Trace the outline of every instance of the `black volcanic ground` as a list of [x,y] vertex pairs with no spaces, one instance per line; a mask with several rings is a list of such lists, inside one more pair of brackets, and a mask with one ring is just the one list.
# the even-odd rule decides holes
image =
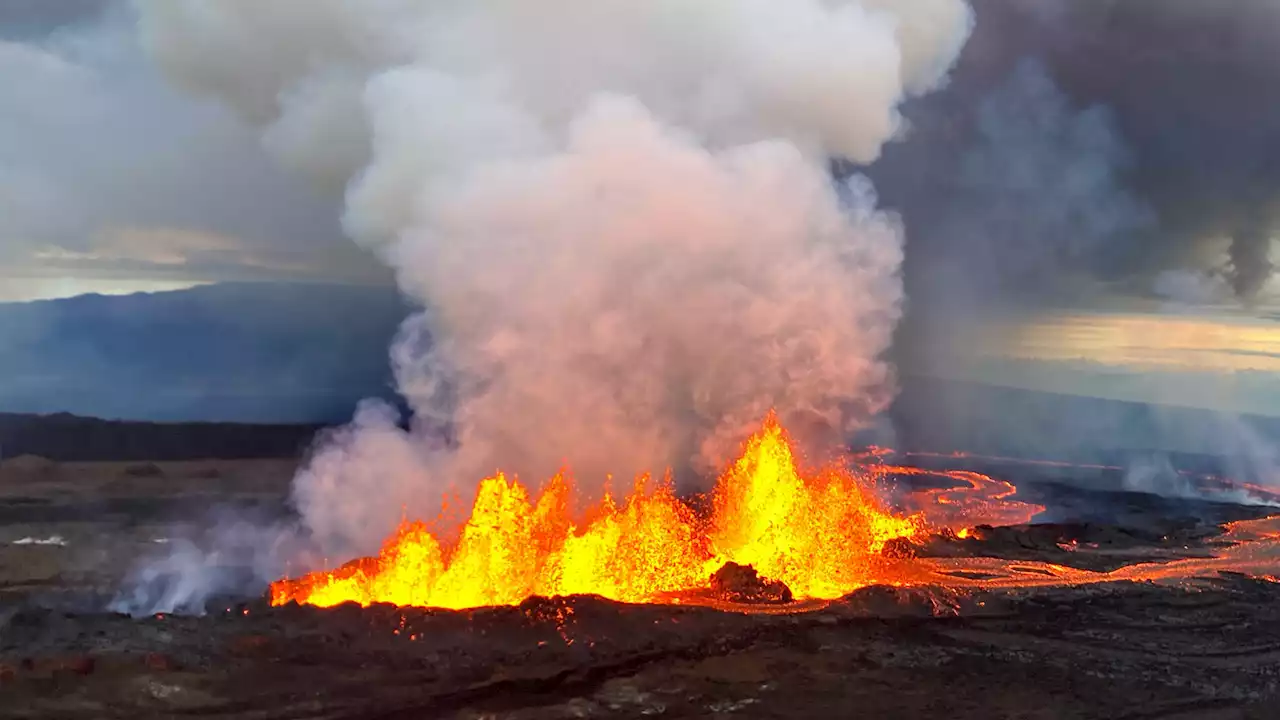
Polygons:
[[[214,506],[277,517],[297,461],[293,439],[282,429],[276,459],[57,461],[27,455],[0,465],[0,718],[447,718],[700,717],[1053,718],[1208,720],[1273,717],[1280,700],[1280,584],[1237,576],[1214,576],[1181,588],[1128,584],[960,594],[940,588],[864,590],[816,611],[796,614],[751,614],[698,607],[628,606],[593,598],[530,600],[520,607],[458,612],[390,608],[271,608],[257,597],[220,597],[205,617],[123,617],[102,610],[134,558],[157,551],[180,523],[208,523]],[[1222,522],[1266,514],[1265,508],[1104,491],[1111,478],[1057,469],[974,467],[1018,482],[1027,498],[1050,507],[1053,523],[998,531],[962,543],[940,538],[915,549],[925,555],[975,554],[1104,568],[1121,556],[1175,543],[1194,551],[1216,542]],[[181,445],[189,450],[216,447],[233,428],[193,425]],[[1083,548],[1067,555],[1059,544],[1073,540]],[[176,432],[139,426],[136,432]]]

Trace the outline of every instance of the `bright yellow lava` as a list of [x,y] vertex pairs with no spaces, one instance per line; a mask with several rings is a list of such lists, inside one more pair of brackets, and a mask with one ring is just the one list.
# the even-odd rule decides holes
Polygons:
[[922,533],[921,517],[897,517],[885,511],[868,490],[868,479],[838,466],[807,474],[797,467],[792,444],[772,414],[745,446],[742,455],[719,479],[712,497],[710,518],[701,518],[675,495],[670,483],[640,478],[621,505],[608,496],[575,521],[570,509],[571,482],[560,475],[546,484],[535,500],[525,486],[500,474],[481,482],[469,520],[452,542],[444,543],[421,523],[405,523],[386,543],[380,554],[328,571],[273,583],[272,604],[295,602],[320,606],[381,603],[458,609],[519,603],[530,596],[593,594],[624,602],[646,602],[674,593],[708,587],[710,576],[727,562],[750,565],[764,577],[785,582],[797,598],[835,599],[863,586],[887,580],[880,555],[888,541]]

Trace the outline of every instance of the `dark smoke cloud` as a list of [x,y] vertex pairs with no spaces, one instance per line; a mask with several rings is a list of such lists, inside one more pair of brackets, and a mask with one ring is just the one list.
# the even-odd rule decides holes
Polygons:
[[18,38],[44,35],[56,29],[72,25],[90,23],[99,19],[112,8],[114,0],[4,0],[0,5],[0,38]]
[[1227,276],[1236,294],[1246,300],[1254,298],[1263,288],[1272,275],[1274,267],[1270,257],[1271,229],[1267,220],[1247,218],[1254,214],[1246,212],[1246,219],[1237,227],[1228,251],[1229,261]]
[[[1016,334],[1043,325],[1052,311],[1140,309],[1200,313],[1216,308],[1218,320],[1274,298],[1272,250],[1280,170],[1272,149],[1280,138],[1280,3],[1257,1],[1142,0],[1074,2],[1063,0],[974,0],[977,26],[944,90],[913,102],[904,110],[910,129],[870,170],[885,204],[902,212],[908,236],[905,267],[907,311],[892,350],[907,389],[893,410],[898,443],[975,450],[985,446],[1016,455],[1083,459],[1120,448],[1180,450],[1220,456],[1230,476],[1276,483],[1275,426],[1235,415],[1247,407],[1227,403],[1224,388],[1247,381],[1237,372],[1193,373],[1085,362],[1081,366],[1006,357]],[[1141,401],[1122,403],[1046,394],[1044,390]],[[971,380],[943,393],[936,379]],[[1009,392],[981,384],[1033,388],[1036,392]],[[1111,342],[1142,344],[1143,338],[1119,336]],[[1087,358],[1091,350],[1086,342],[1074,350]],[[993,338],[992,327],[1008,328],[1010,333]],[[1173,407],[1185,402],[1212,412]],[[1274,381],[1249,376],[1250,386]]]
[[1104,2],[975,0],[976,28],[944,90],[913,101],[904,108],[907,130],[868,170],[886,206],[902,212],[908,238],[904,268],[907,310],[892,353],[902,372],[944,376],[983,347],[974,328],[996,322],[1015,324],[1047,307],[1113,307],[1125,297],[1148,296],[1185,305],[1266,300],[1273,271],[1270,249],[1280,185],[1280,168],[1267,149],[1280,141],[1280,60],[1270,41],[1280,35],[1280,5],[1268,2],[1201,3],[1191,0]]
[[1274,202],[1280,189],[1280,165],[1268,150],[1280,136],[1280,58],[1274,48],[1280,29],[1280,4],[1258,0],[1211,4],[1186,0],[1139,0],[1135,2],[1076,3],[1064,22],[1050,27],[1047,55],[1068,91],[1092,97],[1113,107],[1139,162],[1134,187],[1160,211],[1162,232],[1145,241],[1135,270],[1147,271],[1157,264],[1221,263],[1221,257],[1204,258],[1206,242],[1215,236],[1231,238],[1227,269],[1234,289],[1244,300],[1254,299],[1272,273],[1269,247],[1275,224]]
[[980,97],[964,99],[957,109],[954,96],[918,109],[916,130],[905,143],[892,147],[872,170],[887,202],[903,211],[913,246],[909,264],[912,301],[952,309],[979,303],[1053,293],[1064,289],[1056,280],[1093,269],[1101,270],[1118,248],[1150,230],[1156,217],[1127,186],[1134,159],[1108,107],[1078,104],[1063,92],[1043,62],[1029,58],[1012,65],[1001,81]]
[[[955,303],[955,292],[980,295],[989,301],[1057,300],[1060,293],[1077,298],[1097,290],[1088,280],[1128,280],[1145,289],[1164,270],[1186,270],[1219,276],[1246,302],[1258,297],[1273,273],[1270,246],[1276,222],[1275,201],[1280,188],[1280,162],[1265,150],[1280,140],[1280,55],[1272,48],[1280,30],[1280,4],[1258,0],[1222,3],[1187,0],[1136,0],[1095,2],[976,0],[977,26],[946,91],[918,101],[906,111],[913,128],[908,141],[891,148],[873,171],[885,200],[904,209],[911,238],[907,261],[908,289],[914,307]],[[970,172],[976,152],[996,182],[976,195]],[[940,273],[963,276],[979,288],[956,281],[931,294]]]

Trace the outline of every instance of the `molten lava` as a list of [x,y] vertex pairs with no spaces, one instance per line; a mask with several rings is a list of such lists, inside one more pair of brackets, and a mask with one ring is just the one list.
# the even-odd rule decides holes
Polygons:
[[765,579],[784,583],[797,598],[832,599],[873,583],[895,582],[894,563],[880,555],[888,542],[922,533],[926,523],[922,513],[903,518],[887,511],[871,493],[872,478],[837,466],[807,473],[797,465],[794,450],[781,425],[771,416],[746,445],[740,458],[721,476],[712,494],[709,515],[701,516],[676,496],[670,483],[641,478],[620,504],[608,496],[577,520],[570,511],[571,482],[561,475],[551,480],[535,498],[525,486],[500,474],[481,482],[469,519],[455,540],[446,544],[422,523],[404,523],[376,557],[359,560],[338,569],[272,584],[272,604],[294,601],[324,607],[349,602],[454,608],[516,604],[533,595],[595,594],[621,601],[645,603],[709,587],[712,576],[729,562],[753,568]]
[[955,588],[978,587],[989,590],[998,589],[1097,584],[1111,582],[1143,582],[1170,583],[1193,587],[1203,579],[1222,573],[1238,573],[1268,582],[1280,564],[1280,516],[1264,518],[1227,524],[1218,548],[1189,557],[1151,551],[1151,560],[1127,565],[1108,572],[1093,571],[1044,562],[1000,559],[983,557],[921,559],[916,566],[930,574],[926,582]]
[[[886,464],[887,451],[874,449],[863,457],[860,471],[834,466],[811,472],[801,469],[783,427],[771,416],[721,477],[701,511],[678,498],[670,484],[642,476],[619,504],[610,495],[581,515],[570,510],[575,488],[566,476],[553,477],[535,496],[522,484],[499,474],[479,484],[469,520],[447,543],[422,522],[403,523],[376,557],[357,560],[337,569],[272,583],[272,604],[295,602],[327,607],[347,602],[460,609],[519,603],[532,596],[594,594],[624,602],[693,602],[733,605],[743,596],[765,598],[766,605],[752,605],[752,612],[784,612],[816,606],[871,584],[920,585],[994,589],[1136,581],[1188,583],[1219,572],[1237,572],[1273,582],[1280,564],[1280,516],[1228,525],[1220,548],[1188,554],[1152,548],[1144,561],[1104,573],[1044,562],[979,557],[894,558],[884,550],[893,540],[921,538],[930,530],[958,539],[982,538],[977,526],[1025,524],[1045,508],[1016,500],[1014,485],[970,471],[938,471]],[[890,513],[871,492],[879,479],[924,476],[945,479],[944,486],[910,492],[903,501],[915,514]],[[1251,498],[1279,497],[1272,491],[1211,478],[1218,487],[1249,490]],[[1081,549],[1075,542],[1057,545],[1069,553]]]

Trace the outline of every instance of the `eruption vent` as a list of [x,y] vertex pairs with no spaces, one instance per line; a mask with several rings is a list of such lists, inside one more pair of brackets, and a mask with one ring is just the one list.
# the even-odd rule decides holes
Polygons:
[[460,608],[518,603],[532,595],[596,594],[620,601],[653,601],[672,593],[707,588],[714,574],[728,563],[751,567],[767,578],[784,583],[799,598],[835,599],[865,585],[892,580],[890,567],[880,554],[888,540],[915,536],[922,528],[921,517],[897,517],[885,511],[869,492],[869,479],[834,466],[815,472],[802,472],[782,427],[772,415],[747,443],[741,457],[722,475],[712,495],[710,517],[702,518],[675,496],[670,485],[642,477],[620,505],[607,496],[576,524],[569,508],[574,486],[562,475],[549,481],[535,500],[526,486],[498,475],[481,483],[469,521],[448,547],[422,523],[404,523],[376,558],[358,561],[340,569],[273,584],[272,597],[275,605],[292,601],[327,606],[348,602]]

